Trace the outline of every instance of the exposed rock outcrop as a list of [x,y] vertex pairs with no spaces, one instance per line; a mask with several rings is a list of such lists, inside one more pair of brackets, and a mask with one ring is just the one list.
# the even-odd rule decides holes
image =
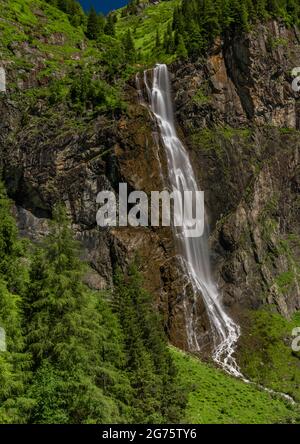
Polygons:
[[272,21],[265,25],[260,25],[249,35],[229,37],[223,41],[217,41],[209,58],[201,63],[174,66],[174,87],[178,121],[198,167],[200,184],[206,192],[207,204],[211,218],[212,242],[217,275],[226,303],[234,310],[239,310],[243,307],[255,308],[264,303],[274,304],[280,313],[288,317],[300,307],[299,280],[299,189],[298,185],[300,136],[298,131],[299,113],[298,95],[291,88],[291,71],[300,61],[299,33],[297,29],[287,29],[283,24]]
[[[174,98],[179,130],[189,149],[198,173],[199,182],[205,191],[211,222],[214,269],[228,309],[237,317],[244,308],[254,308],[264,303],[274,304],[283,315],[289,316],[300,307],[299,272],[300,242],[300,215],[299,110],[296,96],[291,89],[290,70],[300,62],[299,31],[285,28],[281,23],[271,22],[260,26],[250,35],[229,37],[223,41],[218,41],[207,59],[196,62],[177,62],[172,65]],[[47,222],[55,202],[64,201],[72,218],[74,230],[84,247],[83,255],[90,262],[92,270],[86,278],[89,286],[98,289],[111,285],[114,268],[118,265],[124,268],[138,253],[147,288],[155,295],[171,342],[186,349],[186,331],[183,306],[183,289],[186,284],[178,266],[170,231],[151,229],[122,229],[100,230],[96,225],[96,194],[103,189],[118,189],[119,182],[127,182],[131,190],[161,190],[163,186],[158,158],[164,159],[153,136],[153,122],[146,109],[138,104],[137,93],[133,84],[127,87],[128,110],[126,114],[112,118],[103,116],[87,121],[81,120],[75,126],[63,105],[52,110],[40,100],[27,116],[20,100],[2,96],[0,102],[0,138],[1,164],[10,196],[15,200],[21,233],[37,240],[47,231]],[[199,301],[199,330],[205,339],[208,326],[204,308]],[[25,90],[39,80],[33,75],[18,86]],[[32,48],[17,45],[13,50],[29,56]]]

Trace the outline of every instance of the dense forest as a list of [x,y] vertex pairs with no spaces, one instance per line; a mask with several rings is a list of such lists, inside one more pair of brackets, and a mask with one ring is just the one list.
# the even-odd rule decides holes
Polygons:
[[181,55],[185,55],[184,45],[189,56],[197,56],[203,51],[207,50],[213,43],[217,36],[224,36],[232,30],[239,29],[242,31],[249,31],[256,22],[267,20],[271,18],[282,18],[287,25],[298,24],[300,17],[300,10],[299,3],[295,0],[276,0],[272,1],[260,0],[249,0],[235,1],[227,0],[223,1],[205,0],[183,0],[182,5],[174,11],[173,21],[172,26],[165,36],[164,45],[166,51],[172,51],[173,47]]
[[143,288],[137,265],[133,264],[126,275],[116,270],[116,280],[114,293],[93,293],[83,282],[83,276],[86,265],[81,261],[79,245],[73,239],[71,229],[63,207],[59,206],[55,209],[50,232],[41,245],[33,246],[19,239],[15,222],[10,213],[10,203],[1,184],[0,205],[1,232],[0,237],[1,302],[0,317],[1,326],[6,330],[8,352],[0,354],[1,385],[0,398],[0,423],[100,423],[133,422],[152,423],[177,422],[185,405],[184,394],[177,388],[175,367],[168,349],[160,320],[153,308],[150,295]]

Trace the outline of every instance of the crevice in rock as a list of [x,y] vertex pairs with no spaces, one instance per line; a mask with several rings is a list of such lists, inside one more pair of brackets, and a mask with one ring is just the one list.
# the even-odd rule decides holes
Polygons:
[[250,71],[250,60],[249,41],[245,38],[227,35],[224,40],[223,53],[227,74],[232,81],[235,87],[245,113],[249,119],[252,119],[254,115],[254,106],[251,95],[249,90],[253,82]]

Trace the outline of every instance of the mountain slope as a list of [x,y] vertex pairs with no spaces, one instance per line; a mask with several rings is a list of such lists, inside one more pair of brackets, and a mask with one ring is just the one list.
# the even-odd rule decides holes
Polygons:
[[53,75],[61,63],[65,64],[74,63],[84,39],[83,29],[80,27],[75,27],[71,25],[66,14],[44,1],[20,0],[16,0],[8,2],[0,0],[0,12],[1,16],[0,25],[1,39],[0,48],[2,61],[8,60],[12,66],[23,68],[25,77],[29,73],[33,74],[32,69],[36,63],[45,64],[44,70],[49,66],[49,73]]
[[294,407],[281,398],[270,394],[257,388],[254,385],[248,384],[231,377],[191,356],[185,354],[178,350],[172,348],[172,354],[178,367],[182,385],[189,393],[187,406],[184,421],[191,424],[263,424],[286,423],[299,423],[300,417],[300,412],[299,408]]
[[[227,310],[242,327],[242,337],[238,351],[238,360],[245,375],[259,383],[299,398],[299,356],[291,350],[291,329],[299,323],[296,313],[300,308],[299,279],[300,237],[299,214],[299,133],[299,95],[291,90],[291,70],[298,65],[300,35],[297,26],[285,17],[275,19],[269,14],[263,19],[259,19],[246,30],[233,26],[214,39],[208,50],[201,44],[190,58],[185,51],[179,56],[174,47],[176,30],[171,30],[171,47],[165,33],[172,23],[177,0],[163,1],[126,16],[123,10],[117,12],[116,36],[103,33],[95,41],[86,38],[85,25],[73,27],[67,15],[42,0],[15,0],[8,2],[0,0],[0,41],[1,63],[7,71],[7,94],[0,93],[0,150],[1,166],[8,193],[15,203],[14,210],[21,234],[37,242],[48,233],[48,223],[57,201],[65,204],[76,237],[83,245],[82,257],[92,266],[84,279],[92,290],[112,289],[115,270],[120,267],[124,272],[137,256],[146,288],[151,292],[155,309],[161,314],[164,330],[172,343],[184,350],[188,349],[184,303],[195,309],[192,296],[185,296],[186,282],[177,259],[172,234],[169,229],[132,228],[99,230],[96,225],[96,195],[101,190],[118,190],[118,182],[127,182],[130,190],[150,191],[164,189],[160,165],[166,177],[166,164],[162,150],[153,136],[153,122],[146,109],[140,105],[135,80],[136,73],[151,68],[156,61],[169,62],[178,132],[188,148],[200,185],[205,192],[212,233],[211,238],[213,268]],[[185,420],[208,422],[273,422],[298,421],[293,411],[280,400],[272,400],[269,395],[228,377],[212,368],[174,352],[182,377],[182,387],[192,391]],[[199,321],[198,332],[201,342],[207,345],[202,355],[209,356],[209,323],[200,297],[196,307]],[[231,410],[225,408],[226,397],[231,399]],[[191,378],[196,389],[185,384]],[[253,406],[253,412],[247,407],[248,400]],[[130,47],[133,39],[136,51]],[[190,36],[183,34],[187,43]]]
[[140,5],[137,13],[123,17],[122,16],[122,9],[118,14],[119,19],[116,25],[116,30],[117,34],[120,38],[125,35],[130,30],[135,43],[135,47],[139,57],[143,58],[148,63],[154,63],[158,61],[166,63],[173,61],[176,55],[167,54],[161,50],[157,50],[155,46],[158,32],[161,42],[162,42],[169,25],[172,23],[174,10],[181,4],[181,0],[167,0],[154,5],[150,4],[145,9]]

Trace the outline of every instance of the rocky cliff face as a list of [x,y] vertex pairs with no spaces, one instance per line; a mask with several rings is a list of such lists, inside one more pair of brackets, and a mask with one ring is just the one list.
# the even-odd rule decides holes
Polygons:
[[273,21],[265,25],[261,25],[251,34],[244,36],[236,36],[217,42],[211,55],[201,63],[174,67],[174,87],[178,121],[199,171],[199,181],[205,191],[211,220],[213,250],[217,277],[227,304],[238,311],[243,307],[256,308],[263,303],[274,304],[279,312],[285,316],[289,316],[300,307],[299,275],[299,104],[297,95],[291,88],[291,70],[300,63],[299,30],[286,28],[281,24]]
[[[300,62],[299,35],[296,29],[287,29],[276,21],[257,28],[251,35],[233,37],[217,42],[207,59],[192,63],[175,63],[171,66],[175,105],[179,130],[189,149],[198,173],[199,182],[205,191],[212,232],[211,242],[215,274],[229,310],[239,319],[243,310],[266,303],[274,305],[281,314],[289,316],[300,307],[299,268],[300,246],[300,202],[299,125],[300,113],[296,97],[291,88],[290,70]],[[186,283],[180,271],[170,231],[151,229],[122,229],[100,230],[96,225],[96,194],[103,189],[118,189],[119,182],[128,182],[130,190],[160,190],[164,187],[159,161],[164,171],[164,156],[153,134],[153,121],[145,108],[139,104],[134,81],[126,89],[128,108],[126,113],[113,117],[103,116],[87,121],[75,119],[68,115],[63,104],[54,108],[40,101],[28,112],[20,99],[0,96],[0,130],[1,164],[9,193],[16,203],[16,212],[22,234],[38,239],[47,231],[47,222],[55,202],[64,200],[72,218],[74,230],[84,246],[83,256],[92,264],[86,281],[92,288],[103,288],[111,285],[114,268],[118,265],[124,268],[138,254],[146,285],[156,297],[157,305],[164,317],[165,327],[172,342],[183,348],[187,347],[183,289]],[[204,308],[199,300],[199,332],[205,339],[208,326]]]

